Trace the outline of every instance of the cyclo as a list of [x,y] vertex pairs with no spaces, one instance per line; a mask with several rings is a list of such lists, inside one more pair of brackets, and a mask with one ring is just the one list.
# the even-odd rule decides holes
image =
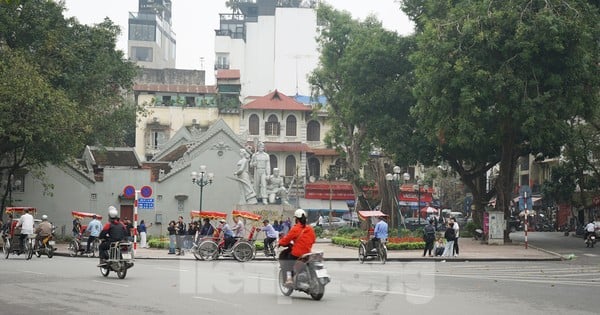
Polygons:
[[[214,237],[205,239],[200,242],[197,248],[194,252],[195,258],[202,260],[212,260],[217,259],[220,257],[232,257],[241,262],[245,262],[254,258],[255,252],[254,239],[257,233],[256,227],[253,227],[248,238],[236,238],[235,242],[230,249],[225,249],[225,239],[221,235],[221,228],[217,228]],[[259,215],[244,211],[234,210],[232,215],[255,221],[261,220]],[[220,219],[224,220],[221,213]],[[204,211],[200,211],[202,217]],[[213,214],[216,212],[208,212]]]
[[[80,234],[69,243],[68,250],[69,254],[71,257],[85,254],[89,257],[97,257],[99,254],[99,248],[100,240],[96,238],[90,246],[90,252],[86,253],[88,238],[89,240],[89,235],[85,235],[85,231],[87,226],[82,224]],[[98,214],[85,212],[75,211],[71,211],[72,215],[74,219],[78,218],[81,220],[85,218],[91,219],[95,215],[98,220],[102,220],[102,216]]]
[[213,235],[207,236],[200,236],[198,231],[194,237],[193,245],[191,251],[197,260],[203,260],[208,259],[204,256],[209,253],[201,253],[199,250],[199,245],[203,242],[209,240],[217,242],[219,234],[212,221],[216,221],[227,218],[227,214],[223,212],[213,211],[191,211],[190,214],[192,220],[198,219],[199,223],[199,229],[201,229],[203,224],[203,220],[206,219],[210,220],[214,230]]
[[12,222],[10,222],[9,228],[3,233],[2,238],[4,243],[3,248],[3,254],[7,260],[10,254],[17,255],[26,254],[28,260],[33,256],[34,250],[35,234],[29,235],[28,239],[25,239],[24,250],[21,250],[20,241],[20,228],[16,227],[19,220],[16,216],[24,215],[26,208],[32,216],[35,216],[37,209],[32,207],[7,207],[5,211],[6,214],[12,214],[13,216]]
[[[368,259],[378,259],[381,263],[385,264],[387,257],[387,253],[386,240],[380,240],[376,246],[377,247],[373,247],[373,229],[369,228],[366,237],[360,239],[360,243],[358,251],[358,258],[361,264]],[[380,211],[376,210],[376,211],[358,211],[359,217],[363,220],[367,220],[370,227],[372,223],[371,218],[385,217],[388,216]]]

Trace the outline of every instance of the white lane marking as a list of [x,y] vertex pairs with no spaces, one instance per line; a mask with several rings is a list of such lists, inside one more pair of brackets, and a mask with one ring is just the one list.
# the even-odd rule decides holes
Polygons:
[[187,272],[190,270],[185,269],[173,268],[157,267],[155,267],[155,269],[159,270],[168,271]]
[[103,281],[93,280],[93,282],[104,284],[118,286],[125,287],[129,287],[129,285],[122,284],[118,283],[109,282]]
[[248,276],[245,278],[257,279],[262,280],[273,281],[277,280],[274,278],[270,278],[258,276]]
[[414,297],[427,298],[431,298],[434,296],[428,295],[422,295],[409,293],[396,291],[378,290],[371,290],[371,292],[376,293],[393,294],[410,296]]
[[45,275],[45,273],[36,272],[32,271],[28,271],[26,270],[22,272],[27,273],[38,275]]
[[596,257],[599,255],[593,254],[585,253],[582,255],[589,257]]
[[458,275],[442,274],[438,274],[434,276],[436,276],[473,279],[486,280],[521,282],[537,283],[546,284],[560,285],[559,284],[565,285],[584,286],[595,287],[599,287],[600,283],[593,280],[581,280],[583,279],[575,280],[569,280],[547,279],[548,280],[510,278],[506,278],[506,276],[490,276],[482,277],[481,275],[477,276],[473,275]]
[[208,298],[199,296],[195,296],[192,298],[197,299],[212,302],[217,303],[230,305],[235,307],[239,307],[241,305],[237,304],[232,304],[231,301],[220,300],[216,299]]

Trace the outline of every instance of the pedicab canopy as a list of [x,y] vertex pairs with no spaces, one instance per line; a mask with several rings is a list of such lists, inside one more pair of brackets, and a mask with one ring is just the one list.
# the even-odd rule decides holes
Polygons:
[[191,211],[190,214],[192,219],[197,218],[202,219],[207,218],[211,220],[226,219],[227,215],[226,213],[215,211]]
[[26,209],[29,210],[30,214],[34,216],[37,211],[37,209],[33,207],[6,207],[5,209],[5,213],[7,214],[11,214],[16,215],[14,214],[21,215],[22,215]]
[[363,220],[366,220],[367,218],[376,217],[386,217],[388,216],[384,213],[378,210],[370,210],[366,211],[358,211],[358,213],[359,217]]
[[250,220],[257,221],[261,219],[261,216],[257,214],[245,211],[239,210],[233,210],[232,213],[233,216],[237,216],[245,218]]
[[83,212],[77,211],[72,211],[72,216],[75,218],[83,219],[84,218],[92,218],[95,214],[98,220],[102,220],[102,216],[94,213]]

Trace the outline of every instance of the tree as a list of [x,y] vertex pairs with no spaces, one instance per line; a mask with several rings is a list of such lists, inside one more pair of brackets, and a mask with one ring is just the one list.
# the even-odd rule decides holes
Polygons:
[[[81,25],[73,18],[65,19],[63,15],[64,6],[53,1],[34,0],[0,1],[0,81],[1,91],[0,106],[3,114],[0,120],[0,175],[10,179],[16,170],[29,170],[42,169],[47,163],[62,164],[70,157],[76,156],[86,144],[123,145],[125,138],[133,132],[135,127],[135,109],[133,105],[125,106],[124,92],[132,86],[138,68],[133,63],[125,60],[123,52],[115,49],[119,28],[108,20],[94,26]],[[6,193],[1,206],[5,207]]]
[[[436,141],[439,154],[458,172],[466,186],[473,190],[472,183],[478,183],[476,188],[485,187],[483,173],[498,162],[500,167],[495,186],[498,207],[507,215],[518,158],[532,153],[547,156],[557,156],[564,141],[564,132],[571,117],[586,117],[599,103],[598,49],[597,40],[600,34],[598,8],[587,1],[546,0],[542,1],[465,1],[406,0],[402,7],[417,25],[418,50],[411,58],[415,65],[416,80],[415,93],[418,101],[413,113],[430,141]],[[481,189],[473,191],[476,209],[481,211],[491,193]]]
[[[401,146],[401,141],[409,137],[414,129],[409,118],[409,108],[413,101],[410,89],[410,82],[412,78],[412,66],[407,58],[414,45],[413,38],[403,38],[394,32],[386,31],[374,17],[368,17],[362,22],[352,19],[348,13],[336,11],[327,5],[321,4],[317,11],[317,17],[323,27],[318,38],[320,53],[320,63],[310,76],[309,80],[314,89],[314,94],[323,95],[327,98],[327,106],[332,128],[325,139],[329,146],[338,148],[346,160],[348,167],[347,177],[352,182],[355,196],[364,196],[362,189],[366,184],[359,174],[373,147],[389,148]],[[379,187],[387,187],[385,179],[383,175],[379,180]],[[361,202],[357,209],[367,209],[366,203]],[[384,195],[384,200],[392,200]],[[382,194],[388,191],[381,189]]]

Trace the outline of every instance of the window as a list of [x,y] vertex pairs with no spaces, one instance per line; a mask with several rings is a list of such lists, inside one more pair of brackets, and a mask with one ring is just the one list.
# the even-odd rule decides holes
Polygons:
[[150,141],[147,142],[150,144],[151,149],[159,149],[159,146],[166,142],[166,135],[164,131],[154,130],[153,129],[150,133]]
[[316,179],[319,179],[320,175],[320,162],[317,158],[313,157],[312,157],[308,159],[308,177],[312,176]]
[[271,170],[275,168],[278,168],[278,160],[276,156],[272,155],[270,155],[270,164]]
[[296,117],[292,115],[291,115],[287,117],[286,122],[286,136],[296,136],[297,134],[296,128],[297,130],[296,123]]
[[129,25],[129,38],[130,40],[154,42],[156,36],[155,32],[156,28],[155,25],[143,24],[133,24],[133,23]]
[[286,157],[285,168],[285,176],[294,176],[296,172],[296,160],[294,156],[292,155],[290,155]]
[[259,135],[259,118],[256,114],[252,114],[249,118],[249,134],[252,135]]
[[216,55],[215,70],[222,69],[229,69],[229,58],[228,54],[224,53],[217,53]]
[[312,120],[310,120],[307,126],[307,141],[320,141],[320,125],[317,121]]
[[172,104],[171,100],[172,102],[171,96],[162,96],[162,105],[165,106],[171,106]]
[[151,62],[153,61],[153,52],[152,48],[144,47],[132,47],[133,52],[132,55],[134,61],[138,61]]
[[196,97],[190,96],[186,96],[185,99],[186,105],[189,107],[194,107],[196,105],[195,98]]
[[274,115],[270,115],[266,123],[265,124],[265,135],[268,136],[278,136],[280,133],[280,126],[277,117]]

